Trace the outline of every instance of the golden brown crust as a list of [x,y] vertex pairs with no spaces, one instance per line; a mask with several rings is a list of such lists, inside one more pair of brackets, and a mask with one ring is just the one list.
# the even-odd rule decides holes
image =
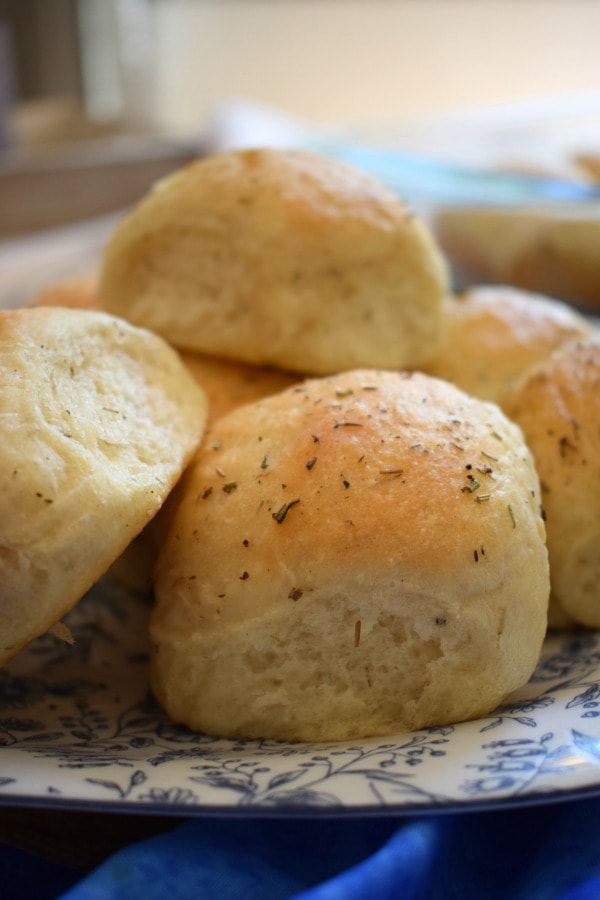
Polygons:
[[573,342],[558,350],[507,396],[502,403],[506,413],[521,425],[534,456],[541,483],[543,504],[547,515],[547,533],[552,589],[553,624],[561,624],[558,614],[590,627],[600,627],[600,338]]
[[156,571],[157,607],[152,618],[152,682],[157,696],[174,719],[213,734],[303,740],[340,739],[438,724],[483,714],[529,677],[537,660],[546,625],[548,576],[543,524],[538,513],[538,480],[520,433],[493,405],[479,402],[443,382],[418,374],[355,371],[331,378],[311,381],[237,410],[216,423],[180,487],[179,502]]
[[456,297],[450,296],[445,299],[445,334],[443,344],[434,358],[424,365],[423,370],[430,374],[450,381],[463,390],[482,399],[498,401],[514,380],[566,341],[589,335],[592,331],[592,325],[572,308],[554,299],[507,286],[484,285],[472,287]]
[[158,510],[198,444],[206,418],[205,399],[176,354],[160,338],[104,313],[53,308],[37,308],[0,312],[0,402],[2,481],[0,500],[0,665],[58,620],[102,574]]
[[318,374],[364,365],[392,367],[417,364],[432,354],[439,340],[442,296],[446,286],[446,267],[428,231],[393,194],[371,178],[338,161],[304,151],[248,150],[221,154],[195,163],[160,183],[122,223],[108,246],[100,282],[101,303],[106,309],[159,332],[178,347],[244,362]]

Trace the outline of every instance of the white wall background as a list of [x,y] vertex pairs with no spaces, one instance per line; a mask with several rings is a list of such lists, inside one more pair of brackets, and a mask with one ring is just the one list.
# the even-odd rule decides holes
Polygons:
[[241,98],[273,105],[314,122],[348,122],[387,119],[543,95],[600,90],[600,2],[596,0],[156,0],[154,8],[155,40],[154,101],[157,120],[169,127],[187,129],[199,126],[221,101]]

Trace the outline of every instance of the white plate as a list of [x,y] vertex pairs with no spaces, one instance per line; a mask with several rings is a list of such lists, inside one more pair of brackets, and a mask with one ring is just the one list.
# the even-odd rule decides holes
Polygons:
[[194,734],[169,722],[148,693],[146,624],[150,601],[104,580],[65,619],[77,640],[73,647],[47,634],[0,672],[0,801],[6,804],[114,809],[193,815],[215,813],[232,815],[404,813],[536,802],[600,790],[600,633],[581,631],[547,638],[540,664],[530,684],[488,717],[472,722],[352,742],[313,744],[221,740]]

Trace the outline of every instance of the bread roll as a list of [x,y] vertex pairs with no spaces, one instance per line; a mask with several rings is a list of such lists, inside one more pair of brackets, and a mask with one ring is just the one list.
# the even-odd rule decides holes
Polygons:
[[469,282],[480,282],[508,284],[573,302],[588,309],[600,310],[600,203],[562,204],[540,209],[507,208],[445,209],[436,218],[436,236],[452,264],[460,280],[465,279]]
[[239,406],[271,394],[277,393],[301,380],[299,376],[289,372],[271,368],[231,362],[202,354],[192,353],[183,351],[180,356],[192,376],[205,392],[208,402],[209,424]]
[[281,740],[335,740],[390,733],[456,721],[487,714],[506,694],[526,682],[535,667],[544,636],[549,583],[537,477],[520,431],[495,406],[473,399],[444,382],[422,375],[361,370],[311,381],[237,410],[216,422],[178,489],[179,503],[156,568],[156,606],[151,619],[151,682],[156,695],[172,719],[213,735]]
[[560,301],[507,286],[491,286],[472,287],[456,297],[448,296],[445,302],[445,334],[442,346],[433,359],[423,366],[423,370],[430,374],[450,381],[467,392],[482,399],[498,401],[511,384],[534,364],[548,355],[563,342],[590,334],[592,330],[591,324],[573,309]]
[[105,309],[158,332],[178,347],[234,360],[313,374],[324,374],[363,365],[391,368],[419,364],[433,354],[440,336],[441,300],[447,284],[445,264],[428,231],[395,196],[376,181],[341,162],[304,151],[250,150],[219,154],[191,165],[160,183],[120,225],[108,247],[100,279],[100,300]]
[[206,416],[205,398],[175,353],[160,338],[104,313],[53,308],[37,308],[0,312],[0,444],[2,489],[0,504],[0,665],[9,659],[35,637],[45,632],[86,592],[158,510],[200,441]]
[[52,284],[30,299],[26,306],[55,306],[71,308],[94,309],[100,309],[97,279],[95,273],[90,275],[67,279]]
[[564,615],[581,624],[596,628],[600,627],[600,339],[596,337],[584,341],[572,342],[556,352],[505,398],[503,406],[507,414],[520,424],[534,456],[541,483],[543,504],[547,518],[547,535],[550,565],[552,622],[559,622],[558,615]]

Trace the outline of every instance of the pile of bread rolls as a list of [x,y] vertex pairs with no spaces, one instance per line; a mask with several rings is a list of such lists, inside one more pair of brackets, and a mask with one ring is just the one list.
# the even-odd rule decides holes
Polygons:
[[52,626],[141,532],[153,559],[150,684],[172,719],[221,737],[321,741],[394,733],[483,716],[531,677],[549,623],[600,626],[600,342],[589,321],[557,300],[504,287],[473,288],[460,297],[450,295],[445,259],[427,228],[392,194],[371,178],[337,161],[302,151],[254,150],[214,155],[163,180],[120,224],[108,246],[98,279],[53,287],[27,309],[0,313],[4,478],[0,580],[0,663]]

